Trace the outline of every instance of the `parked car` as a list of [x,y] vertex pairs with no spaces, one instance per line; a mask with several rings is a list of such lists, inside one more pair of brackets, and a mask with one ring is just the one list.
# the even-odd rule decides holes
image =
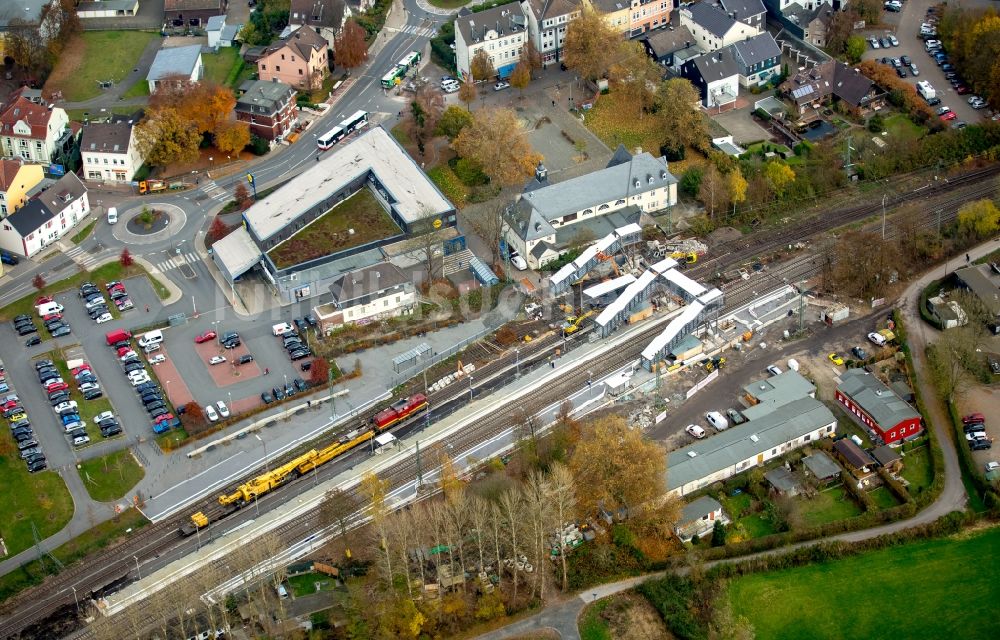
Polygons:
[[266,391],[261,393],[261,399],[265,404],[269,404],[274,401],[274,399],[270,393]]
[[509,83],[501,80],[497,82],[494,86],[494,91],[499,91],[510,87]]
[[219,420],[219,416],[215,409],[212,405],[207,405],[204,412],[207,418],[210,422],[215,422]]
[[779,375],[782,373],[782,369],[776,365],[772,364],[766,367],[766,371],[771,375]]
[[203,343],[216,338],[218,334],[214,331],[206,331],[199,335],[195,338],[195,342],[199,344]]
[[208,364],[213,365],[220,364],[226,362],[226,358],[222,356],[214,356],[209,359]]
[[867,360],[868,356],[867,352],[861,347],[856,346],[851,349],[852,355],[856,358],[860,360]]
[[229,409],[224,402],[220,400],[216,402],[216,404],[219,414],[223,418],[228,418],[231,414]]
[[688,434],[695,438],[700,439],[704,438],[706,435],[706,431],[701,427],[697,425],[691,424],[684,429]]
[[840,366],[844,364],[843,359],[838,353],[835,352],[828,354],[828,358],[834,365]]

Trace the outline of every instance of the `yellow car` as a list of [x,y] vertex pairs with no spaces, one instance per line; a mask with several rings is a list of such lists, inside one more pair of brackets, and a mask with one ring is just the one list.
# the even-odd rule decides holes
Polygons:
[[838,354],[834,352],[828,355],[828,359],[834,364],[839,366],[844,364],[843,358]]
[[11,415],[7,420],[11,423],[17,422],[23,420],[27,418],[27,414],[23,412]]

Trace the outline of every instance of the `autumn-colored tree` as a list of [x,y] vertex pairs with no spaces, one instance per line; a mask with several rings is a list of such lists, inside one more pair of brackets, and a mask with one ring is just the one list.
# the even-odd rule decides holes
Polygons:
[[463,110],[459,107],[453,105],[447,107],[439,120],[436,133],[447,137],[452,142],[459,134],[463,128],[472,122],[472,116],[467,110]]
[[522,58],[516,65],[507,81],[514,87],[518,89],[520,95],[523,99],[523,90],[527,87],[531,80],[531,72],[530,65]]
[[730,193],[730,186],[727,179],[714,165],[710,164],[702,177],[699,190],[699,198],[703,204],[709,217],[714,219],[717,213],[723,213],[727,211],[731,202]]
[[43,276],[40,274],[36,274],[32,280],[32,286],[36,288],[37,290],[41,290],[45,288],[47,283]]
[[336,63],[342,67],[350,69],[358,67],[367,59],[368,53],[367,44],[365,40],[367,31],[350,17],[344,24],[339,34],[334,40],[334,51]]
[[577,444],[569,461],[569,466],[575,480],[574,486],[580,511],[590,513],[599,505],[613,513],[623,508],[635,517],[646,509],[654,507],[666,492],[666,452],[659,443],[645,438],[640,429],[632,428],[622,416],[609,416],[598,419],[584,428],[584,435]]
[[707,126],[704,116],[697,108],[699,97],[698,91],[688,80],[681,78],[674,78],[660,83],[655,96],[656,111],[664,130],[665,139],[681,147],[689,146],[701,150],[707,150],[709,139]]
[[588,80],[596,80],[605,74],[613,60],[609,53],[617,51],[622,39],[620,34],[614,31],[607,23],[602,16],[590,9],[585,9],[581,16],[569,23],[564,42],[564,58],[566,66]]
[[476,86],[470,79],[467,79],[461,83],[458,93],[459,100],[465,104],[467,111],[471,111],[471,104],[478,96],[478,90]]
[[207,233],[207,240],[211,245],[227,235],[231,229],[218,215],[213,220]]
[[[845,231],[834,245],[830,287],[847,296],[867,300],[881,297],[886,294],[893,280],[893,274],[901,271],[901,260],[896,243],[891,240],[883,240],[878,232]],[[865,259],[857,259],[861,255]]]
[[234,198],[238,209],[243,210],[249,207],[252,203],[251,197],[249,191],[244,181],[238,181],[234,190]]
[[362,506],[358,498],[352,493],[338,488],[327,491],[320,506],[319,517],[321,523],[325,526],[336,525],[342,539],[346,540],[348,527],[357,515]]
[[739,167],[735,167],[728,175],[727,178],[729,197],[734,206],[734,213],[736,204],[743,203],[747,199],[748,183],[743,176]]
[[960,231],[968,237],[974,239],[982,239],[994,236],[1000,231],[1000,210],[990,199],[982,199],[964,204],[958,211],[958,226]]
[[198,433],[204,430],[208,424],[202,406],[195,401],[191,401],[183,406],[184,411],[180,416],[183,426],[188,433]]
[[529,37],[522,49],[520,60],[526,62],[529,68],[531,74],[543,68],[543,62],[542,57],[535,45],[533,40]]
[[434,136],[440,119],[444,109],[444,97],[440,90],[429,84],[424,84],[418,87],[413,99],[410,104],[410,110],[407,127],[412,138],[416,141],[420,155],[424,154],[426,142]]
[[780,197],[784,194],[788,186],[794,182],[796,175],[793,169],[784,162],[776,161],[771,161],[765,164],[763,172],[773,192]]
[[622,95],[625,103],[635,109],[635,118],[641,118],[644,112],[653,104],[654,94],[651,88],[656,86],[662,75],[662,68],[649,57],[641,43],[629,40],[620,42],[612,54],[614,59],[608,71],[614,89]]
[[330,368],[327,360],[321,357],[313,358],[310,370],[310,383],[317,386],[327,384],[329,381]]
[[472,123],[463,129],[452,145],[460,156],[476,161],[482,168],[483,172],[497,185],[508,186],[519,184],[531,176],[542,157],[531,147],[515,113],[510,109],[486,108],[474,114]]
[[250,143],[250,132],[248,124],[244,122],[230,121],[221,124],[214,132],[214,139],[216,148],[222,153],[231,156],[236,156]]
[[133,265],[134,259],[127,247],[122,249],[119,258],[119,262],[121,266],[126,268]]
[[146,116],[135,128],[137,145],[149,164],[161,166],[176,162],[190,162],[197,158],[202,135],[195,123],[186,118],[173,107],[165,107],[149,111]]
[[491,79],[497,74],[492,61],[484,48],[479,48],[470,63],[470,73],[472,81],[483,81]]
[[47,38],[43,37],[38,24],[14,15],[9,20],[4,33],[4,54],[11,59],[19,66],[31,73],[38,73],[50,69],[53,61],[49,51],[46,46]]

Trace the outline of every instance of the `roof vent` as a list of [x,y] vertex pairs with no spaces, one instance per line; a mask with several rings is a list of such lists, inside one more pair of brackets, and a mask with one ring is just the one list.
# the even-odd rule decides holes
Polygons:
[[654,181],[654,176],[650,174],[648,174],[647,177],[647,182],[648,184],[652,184]]
[[661,170],[660,174],[660,178],[665,180],[667,177],[667,172],[662,170]]
[[757,434],[751,434],[750,438],[754,443],[759,442],[759,438]]
[[693,451],[689,451],[688,450],[687,455],[689,458],[693,458],[697,456],[697,452]]
[[641,184],[640,180],[637,177],[634,182],[634,186],[637,188],[639,188]]

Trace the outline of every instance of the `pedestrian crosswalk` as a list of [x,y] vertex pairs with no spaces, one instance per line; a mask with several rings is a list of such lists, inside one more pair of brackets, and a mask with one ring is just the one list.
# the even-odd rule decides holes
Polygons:
[[89,270],[94,267],[100,258],[87,252],[77,245],[64,252],[64,254],[68,257],[75,263],[85,269]]
[[162,272],[168,271],[179,267],[186,264],[192,264],[197,262],[198,258],[196,254],[192,252],[187,252],[174,255],[162,261],[155,263],[158,270]]
[[228,192],[214,181],[209,181],[203,188],[204,192],[210,197],[220,202],[226,202],[232,199]]
[[388,31],[406,33],[420,37],[433,38],[436,33],[436,28],[421,27],[417,25],[406,25],[401,28],[387,28]]

